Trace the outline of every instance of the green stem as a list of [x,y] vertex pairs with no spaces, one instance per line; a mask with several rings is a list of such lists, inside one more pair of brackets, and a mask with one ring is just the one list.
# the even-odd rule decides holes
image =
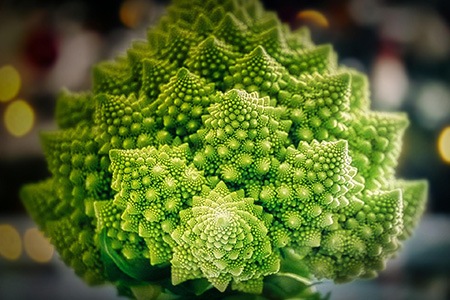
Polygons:
[[280,272],[276,274],[278,276],[282,276],[291,278],[297,281],[302,283],[307,286],[311,286],[312,285],[312,281],[308,280],[308,279],[297,274],[289,273]]
[[134,286],[130,287],[131,290],[133,294],[136,298],[138,300],[156,300],[160,295],[162,290],[160,286],[158,285],[144,285],[140,286]]

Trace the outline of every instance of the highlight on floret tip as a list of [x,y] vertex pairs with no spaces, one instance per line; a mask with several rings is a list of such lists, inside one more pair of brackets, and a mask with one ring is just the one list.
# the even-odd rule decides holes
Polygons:
[[58,95],[55,118],[60,129],[40,134],[51,178],[22,187],[21,198],[28,212],[59,252],[61,259],[89,284],[113,283],[121,295],[141,299],[155,299],[160,296],[216,299],[249,294],[259,295],[264,299],[303,297],[309,299],[320,299],[311,286],[315,280],[330,279],[339,282],[375,277],[399,250],[403,241],[412,235],[425,209],[428,185],[426,181],[397,179],[395,172],[408,119],[405,114],[371,111],[368,77],[358,71],[339,65],[332,45],[314,45],[307,28],[292,30],[280,21],[274,12],[266,11],[258,0],[175,0],[158,23],[148,30],[147,39],[133,43],[125,54],[112,61],[102,62],[93,67],[93,90],[83,92],[63,91]]

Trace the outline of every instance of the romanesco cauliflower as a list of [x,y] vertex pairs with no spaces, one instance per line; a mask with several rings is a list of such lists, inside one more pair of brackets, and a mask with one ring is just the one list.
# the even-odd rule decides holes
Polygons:
[[219,298],[236,294],[257,294],[278,299],[303,294],[310,279],[332,279],[339,283],[361,277],[373,277],[399,249],[401,241],[409,237],[424,209],[427,186],[426,181],[403,181],[394,177],[401,146],[401,139],[408,122],[406,115],[371,111],[367,79],[363,74],[339,65],[331,45],[315,46],[305,28],[293,31],[279,21],[275,13],[265,11],[258,0],[174,0],[167,13],[148,33],[148,40],[135,42],[124,56],[94,66],[92,91],[83,93],[61,92],[57,99],[56,118],[60,130],[42,133],[41,139],[52,177],[42,182],[25,186],[20,194],[28,212],[57,248],[62,259],[90,284],[113,282],[124,296],[154,299],[161,293],[191,297]]

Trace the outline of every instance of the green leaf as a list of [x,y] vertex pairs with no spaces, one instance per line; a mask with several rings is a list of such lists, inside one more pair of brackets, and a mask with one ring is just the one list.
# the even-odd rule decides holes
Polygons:
[[166,278],[170,277],[170,271],[168,266],[154,266],[150,265],[150,261],[147,259],[135,259],[129,260],[124,257],[113,249],[110,238],[107,235],[106,228],[100,234],[100,245],[102,258],[105,263],[106,272],[111,281],[123,281],[136,283],[143,282],[156,282]]

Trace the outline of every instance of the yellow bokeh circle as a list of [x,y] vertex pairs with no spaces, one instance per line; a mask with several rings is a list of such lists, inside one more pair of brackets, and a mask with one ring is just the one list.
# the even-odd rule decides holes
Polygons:
[[35,114],[31,106],[25,101],[21,100],[17,100],[8,105],[5,111],[4,116],[4,121],[7,131],[14,136],[20,137],[28,133],[32,128],[34,124]]
[[0,257],[3,257],[9,260],[17,260],[21,256],[22,252],[22,243],[20,235],[18,231],[12,226],[8,224],[0,224]]
[[6,102],[16,97],[19,91],[21,84],[21,80],[20,75],[14,67],[10,65],[7,65],[0,68],[0,101]]
[[50,261],[52,257],[54,252],[54,248],[50,243],[44,236],[37,228],[30,228],[25,232],[24,237],[24,248],[29,257],[35,261],[41,263],[45,263]]
[[309,22],[310,22],[324,28],[328,28],[329,24],[328,20],[324,14],[319,11],[315,10],[306,9],[301,11],[297,13],[297,19],[302,21]]
[[439,136],[438,143],[438,150],[441,157],[443,161],[450,164],[450,125],[442,130]]

